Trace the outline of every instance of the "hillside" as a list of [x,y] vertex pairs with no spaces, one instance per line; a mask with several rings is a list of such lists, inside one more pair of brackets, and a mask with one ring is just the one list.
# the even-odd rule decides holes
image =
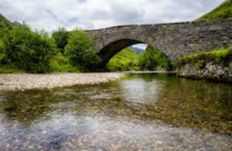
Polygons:
[[232,17],[232,0],[227,0],[224,2],[219,6],[210,12],[199,18],[198,20],[202,21],[206,20],[207,21],[214,20],[222,18],[228,18]]
[[137,52],[131,48],[127,48],[121,51],[113,57],[107,65],[107,69],[111,71],[117,71],[134,70],[139,70],[139,63],[141,54]]
[[11,26],[13,24],[11,22],[2,15],[0,13],[0,29]]
[[0,14],[0,37],[3,37],[4,33],[5,35],[6,33],[12,26],[13,25],[10,21]]

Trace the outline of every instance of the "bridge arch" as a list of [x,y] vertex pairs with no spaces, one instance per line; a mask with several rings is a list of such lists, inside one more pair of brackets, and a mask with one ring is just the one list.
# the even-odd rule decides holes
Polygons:
[[[138,40],[132,39],[119,39],[121,40],[117,40],[110,43],[101,49],[98,54],[101,58],[102,59],[101,66],[105,66],[110,60],[113,57],[118,53],[123,50],[123,49],[131,46],[137,44],[145,44],[150,45],[150,44],[149,43]],[[153,46],[151,45],[152,47],[155,47]]]
[[87,31],[88,35],[92,38],[98,51],[99,56],[102,58],[102,62],[103,66],[111,57],[124,48],[133,44],[140,43],[145,43],[150,45],[161,50],[164,54],[172,60],[178,59],[185,55],[187,55],[203,51],[210,51],[224,47],[229,47],[232,43],[232,18],[228,19],[223,19],[212,21],[206,21],[184,22],[176,23],[160,24],[138,25],[133,25],[119,26],[108,28],[95,30],[91,30]]

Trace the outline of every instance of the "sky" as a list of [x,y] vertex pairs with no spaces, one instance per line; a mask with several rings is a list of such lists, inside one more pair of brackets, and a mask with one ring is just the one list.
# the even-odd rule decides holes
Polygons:
[[64,27],[69,30],[76,28],[89,29],[98,29],[117,25],[134,24],[146,24],[161,23],[174,22],[189,21],[193,20],[216,7],[224,0],[0,0],[0,13],[8,18],[9,20],[21,23],[25,22],[34,29],[39,30],[44,30],[50,32],[56,30],[60,27]]

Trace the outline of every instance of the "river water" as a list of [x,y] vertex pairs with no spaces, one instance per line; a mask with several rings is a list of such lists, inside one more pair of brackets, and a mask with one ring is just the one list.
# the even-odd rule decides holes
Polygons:
[[61,151],[72,150],[104,150],[108,151],[125,150],[152,150],[163,151],[174,150],[178,151],[185,150],[192,150],[227,151],[232,150],[232,85],[211,83],[202,81],[196,81],[179,78],[171,74],[133,74],[120,80],[103,85],[79,86],[49,90],[37,90],[22,92],[0,92],[0,151],[32,151],[36,150],[49,151],[57,150]]

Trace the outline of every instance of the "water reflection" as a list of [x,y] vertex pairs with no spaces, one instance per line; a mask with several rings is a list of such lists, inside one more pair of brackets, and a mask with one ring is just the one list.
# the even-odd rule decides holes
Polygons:
[[159,81],[150,81],[148,82],[144,80],[140,79],[129,79],[131,80],[126,80],[120,83],[120,85],[122,96],[125,101],[137,103],[147,104],[156,102],[158,99],[158,93],[162,87],[163,83],[162,83]]
[[61,88],[52,90],[3,93],[0,94],[0,150],[83,150],[179,150],[230,150],[232,147],[232,106],[231,98],[232,94],[232,87],[228,85],[208,83],[199,81],[192,81],[178,78],[174,76],[161,74],[157,75],[132,75],[120,81],[108,84],[95,86],[86,86],[67,88]]

